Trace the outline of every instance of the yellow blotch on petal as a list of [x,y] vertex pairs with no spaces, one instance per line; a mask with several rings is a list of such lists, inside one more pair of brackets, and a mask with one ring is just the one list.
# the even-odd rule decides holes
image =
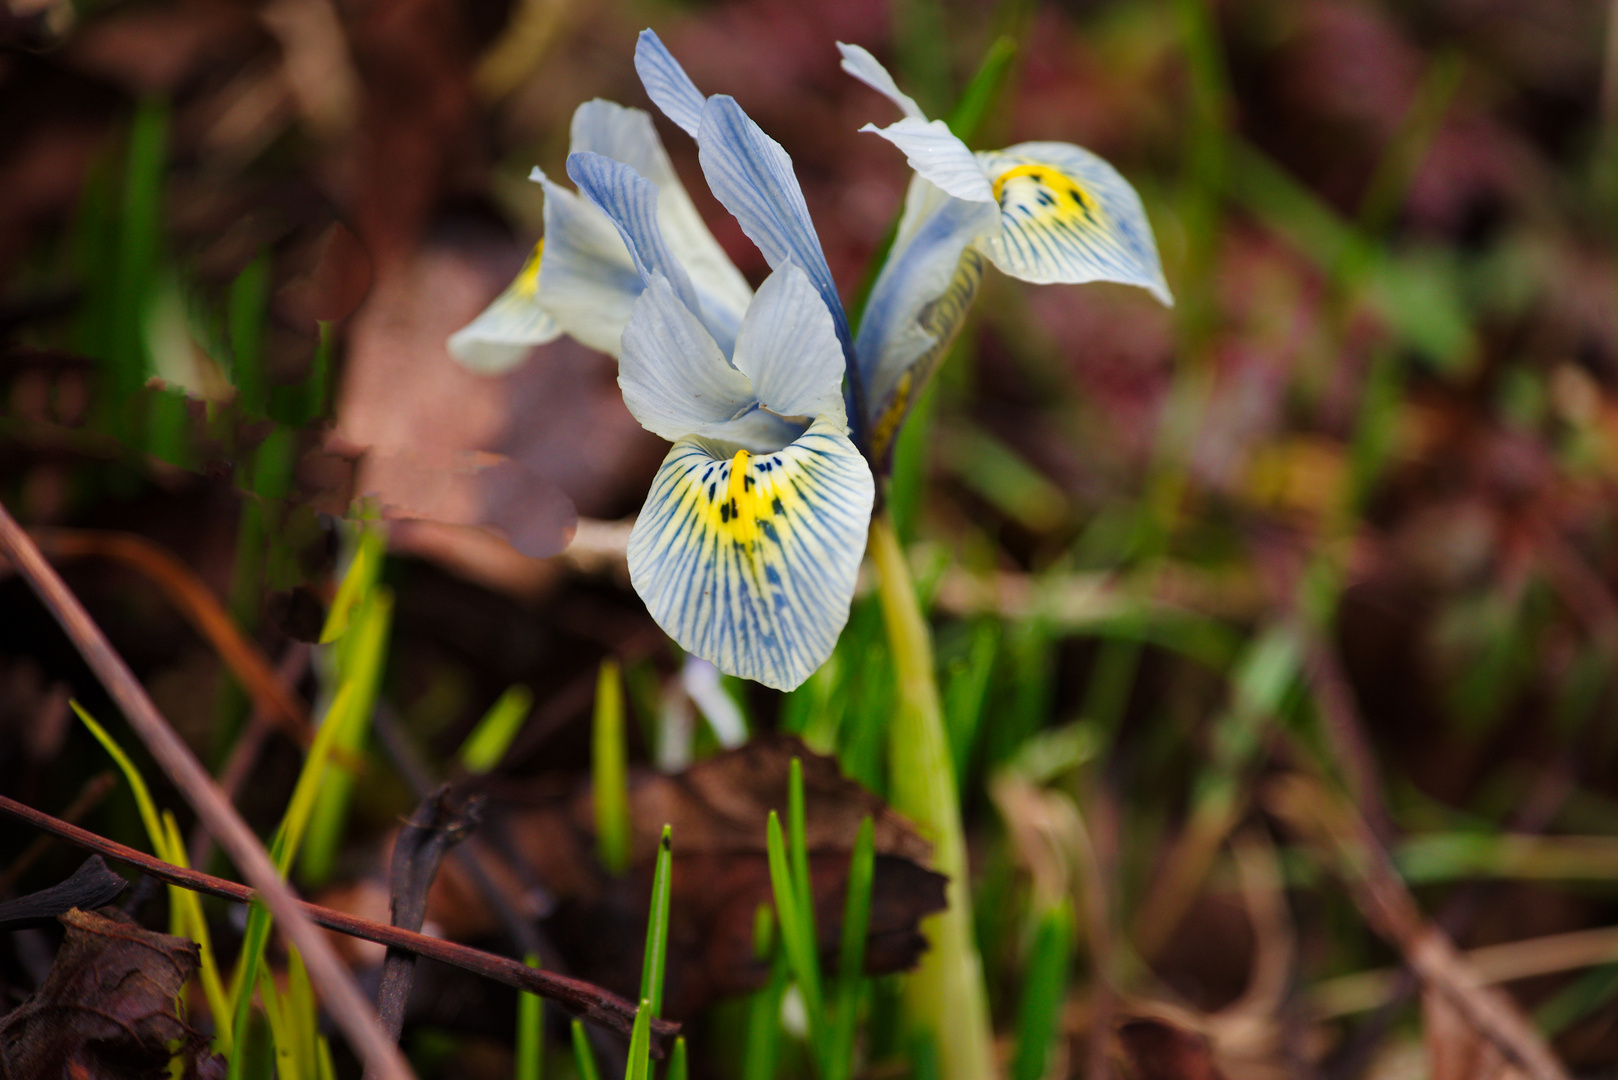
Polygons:
[[543,252],[544,240],[540,239],[536,244],[513,283],[513,287],[517,294],[526,298],[532,298],[537,292],[539,275]]
[[1095,197],[1069,175],[1047,165],[1026,164],[1013,167],[996,177],[992,186],[993,196],[1003,209],[1007,209],[1006,188],[1011,187],[1011,204],[1025,208],[1035,216],[1074,222],[1083,221],[1096,228],[1103,225],[1102,211]]

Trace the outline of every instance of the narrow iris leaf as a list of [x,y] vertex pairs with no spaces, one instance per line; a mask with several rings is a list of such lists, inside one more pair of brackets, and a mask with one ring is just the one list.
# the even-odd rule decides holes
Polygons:
[[594,713],[592,751],[593,794],[598,856],[605,867],[614,874],[621,874],[629,867],[630,850],[625,709],[622,685],[616,660],[609,658],[602,662],[599,673]]
[[1064,901],[1044,915],[1040,921],[1030,953],[1029,965],[1023,986],[1023,996],[1019,1013],[1012,1080],[1043,1080],[1058,1029],[1068,978],[1073,915],[1069,903]]
[[[542,1080],[543,1062],[543,1024],[544,1008],[543,999],[537,995],[519,991],[514,1071],[514,1080]],[[524,961],[527,966],[537,969],[540,965],[538,956],[529,953]]]
[[651,1015],[657,1018],[661,1013],[668,941],[668,926],[672,871],[671,826],[665,824],[659,843],[654,874],[640,995],[642,999],[650,1003]]
[[483,774],[494,768],[501,760],[529,714],[532,706],[532,692],[523,684],[513,684],[490,708],[461,746],[458,756],[463,766],[472,774]]
[[600,1080],[600,1073],[581,1020],[573,1019],[571,1027],[572,1041],[579,1080]]

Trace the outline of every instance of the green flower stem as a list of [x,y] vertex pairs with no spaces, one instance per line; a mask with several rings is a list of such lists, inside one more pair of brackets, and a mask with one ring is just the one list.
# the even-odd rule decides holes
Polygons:
[[899,704],[889,728],[890,804],[910,818],[933,845],[935,868],[948,877],[946,910],[922,924],[930,945],[917,970],[905,979],[904,999],[911,1022],[931,1035],[937,1050],[943,1080],[983,1080],[997,1076],[982,967],[974,939],[965,847],[956,782],[935,674],[931,638],[890,514],[885,509],[872,519],[869,547],[877,567],[884,620],[896,670]]

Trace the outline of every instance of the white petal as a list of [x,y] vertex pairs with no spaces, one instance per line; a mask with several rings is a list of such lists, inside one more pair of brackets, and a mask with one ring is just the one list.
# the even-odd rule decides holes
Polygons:
[[997,228],[998,211],[993,204],[954,199],[920,176],[913,178],[899,235],[871,291],[856,339],[856,351],[866,386],[870,421],[865,428],[874,460],[882,461],[891,447],[892,439],[961,326],[982,274],[983,260],[969,245]]
[[785,690],[798,686],[827,659],[846,621],[866,538],[875,487],[868,466],[850,441],[822,419],[791,445],[770,456],[735,453],[706,439],[690,438],[676,443],[661,467],[631,534],[628,557],[631,580],[658,624],[684,649],[715,664],[721,671]]
[[914,100],[900,91],[889,72],[864,47],[837,42],[837,46],[843,57],[841,64],[844,71],[881,93],[901,109],[906,117],[926,120],[925,116]]
[[684,269],[669,250],[658,221],[658,195],[656,186],[628,165],[596,153],[571,153],[567,160],[568,173],[577,185],[581,194],[605,214],[615,225],[643,281],[648,285],[655,274],[666,278],[681,301],[694,312],[699,309],[695,291]]
[[647,28],[639,35],[635,55],[635,67],[651,99],[667,117],[694,138],[698,135],[704,99],[679,63],[674,59],[655,32]]
[[688,272],[704,312],[704,319],[720,340],[722,348],[727,348],[752,296],[750,287],[709,231],[677,175],[647,112],[599,99],[581,104],[573,115],[570,152],[595,152],[626,164],[657,186],[657,210],[660,227],[669,249]]
[[781,146],[763,132],[730,97],[715,94],[704,109],[699,136],[699,160],[713,192],[763,254],[773,269],[792,261],[806,273],[832,315],[837,336],[848,353],[853,346],[847,319],[789,158]]
[[1035,283],[1109,281],[1143,286],[1165,304],[1172,304],[1149,223],[1137,193],[1112,166],[1083,148],[1063,143],[1028,143],[977,155],[992,183],[1003,221],[1000,236],[983,242],[981,249],[1004,272]]
[[548,312],[562,330],[588,346],[617,357],[620,337],[644,285],[615,226],[600,210],[571,191],[552,183],[536,168],[533,177],[545,187],[545,249],[538,276],[537,302]]
[[513,368],[525,357],[532,346],[550,341],[563,332],[554,320],[535,300],[543,246],[542,240],[535,248],[517,276],[507,287],[479,316],[448,339],[448,350],[465,366],[481,373],[498,374]]
[[827,416],[846,424],[842,388],[845,363],[829,311],[804,272],[790,262],[771,274],[761,286],[740,327],[733,358],[736,367],[751,380],[754,394],[765,407],[781,415]]
[[927,121],[907,117],[883,129],[868,124],[859,130],[878,134],[903,150],[909,163],[916,172],[956,198],[977,202],[993,202],[994,194],[990,181],[977,157],[941,120]]
[[672,441],[735,418],[756,405],[748,379],[728,363],[715,341],[662,275],[656,275],[635,305],[631,319],[623,332],[618,380],[628,409],[647,430]]

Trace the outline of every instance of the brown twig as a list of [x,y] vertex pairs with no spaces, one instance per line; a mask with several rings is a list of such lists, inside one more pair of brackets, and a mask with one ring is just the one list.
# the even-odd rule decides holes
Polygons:
[[67,634],[161,768],[189,802],[236,867],[253,884],[287,939],[301,952],[313,984],[321,994],[337,1025],[344,1031],[358,1056],[387,1080],[411,1080],[413,1073],[397,1046],[385,1036],[376,1015],[326,937],[312,923],[259,840],[227,800],[189,748],[165,721],[128,667],[26,533],[4,507],[0,505],[0,551],[30,585]]
[[[553,1000],[584,1018],[628,1036],[634,1023],[635,1005],[591,983],[528,967],[515,960],[298,900],[299,915],[317,926],[393,948],[403,949]],[[178,867],[57,819],[0,794],[0,811],[173,885],[243,904],[260,897],[252,888],[197,871]],[[653,1019],[653,1034],[662,1040],[675,1035],[681,1027],[678,1023]]]
[[1568,1080],[1568,1076],[1537,1032],[1502,994],[1487,986],[1442,930],[1425,919],[1390,860],[1363,820],[1341,800],[1333,797],[1318,781],[1298,773],[1274,780],[1266,792],[1268,808],[1328,857],[1369,926],[1401,951],[1407,964],[1427,988],[1440,993],[1473,1028],[1534,1080]]
[[[87,781],[73,801],[61,812],[62,819],[70,823],[75,823],[97,806],[117,784],[117,777],[109,768],[97,774]],[[44,855],[54,841],[51,836],[38,836],[0,875],[0,896],[9,893],[26,872]]]
[[29,535],[45,556],[55,561],[84,557],[111,558],[139,571],[159,586],[197,631],[212,644],[222,660],[249,694],[266,708],[267,717],[306,749],[314,737],[306,710],[286,688],[260,650],[244,635],[218,598],[173,554],[143,537],[132,533],[48,528],[29,530]]

